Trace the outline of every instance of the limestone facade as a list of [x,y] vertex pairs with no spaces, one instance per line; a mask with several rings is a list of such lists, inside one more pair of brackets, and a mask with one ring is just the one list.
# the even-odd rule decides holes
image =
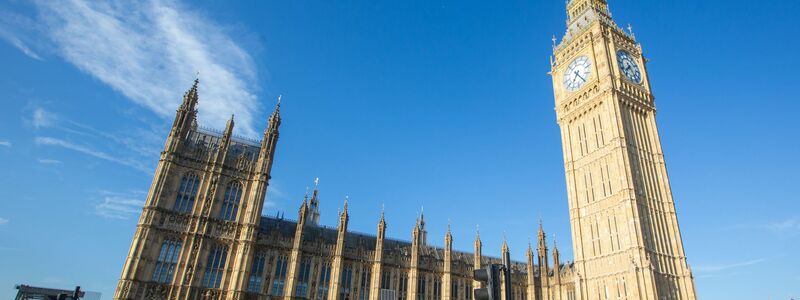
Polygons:
[[[503,243],[502,258],[484,256],[480,234],[476,234],[472,253],[452,249],[453,238],[448,228],[443,247],[429,246],[424,214],[420,216],[407,241],[386,239],[387,222],[381,212],[374,235],[354,232],[348,229],[350,214],[344,201],[336,228],[319,224],[320,191],[317,187],[300,202],[296,220],[261,215],[267,191],[281,123],[280,101],[270,116],[260,142],[233,135],[233,116],[222,133],[197,126],[198,81],[186,93],[170,129],[113,299],[297,299],[334,300],[472,300],[472,291],[479,286],[471,276],[476,268],[510,259],[507,244]],[[618,28],[611,17],[606,0],[571,0],[567,5],[569,30],[558,44],[554,43],[551,61],[557,119],[561,129],[575,262],[562,262],[555,242],[550,251],[541,224],[536,244],[528,246],[525,262],[512,262],[512,300],[641,299],[696,299],[692,274],[686,261],[655,120],[655,107],[641,46],[630,33]]]
[[605,0],[572,0],[567,3],[568,29],[559,44],[554,43],[551,61],[557,119],[561,131],[575,260],[574,267],[580,299],[696,299],[692,274],[685,255],[655,118],[656,110],[642,49],[630,29],[626,32],[615,24]]
[[[319,225],[319,189],[315,188],[301,203],[296,220],[261,215],[281,123],[279,104],[270,117],[261,143],[233,136],[234,121],[231,117],[223,133],[199,128],[195,117],[198,100],[198,82],[185,95],[166,142],[113,299],[246,299],[387,300],[472,299],[474,268],[493,263],[502,263],[501,259],[481,255],[482,245],[480,236],[476,234],[474,254],[451,249],[453,239],[448,230],[443,248],[428,246],[424,215],[420,216],[411,233],[411,242],[385,238],[387,223],[381,212],[375,236],[348,231],[349,212],[345,201],[335,229]],[[529,246],[527,262],[512,262],[514,299],[552,299],[551,294],[573,294],[572,265],[559,263],[556,248],[552,263],[559,268],[550,268],[544,231],[540,228],[537,255]],[[507,256],[509,250],[505,244],[502,250]],[[540,264],[534,264],[534,256]]]

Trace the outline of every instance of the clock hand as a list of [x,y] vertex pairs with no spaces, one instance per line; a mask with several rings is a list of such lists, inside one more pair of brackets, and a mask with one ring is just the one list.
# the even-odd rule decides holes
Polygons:
[[575,74],[577,77],[584,81],[586,81],[586,79],[581,76],[580,76],[578,71],[576,71]]

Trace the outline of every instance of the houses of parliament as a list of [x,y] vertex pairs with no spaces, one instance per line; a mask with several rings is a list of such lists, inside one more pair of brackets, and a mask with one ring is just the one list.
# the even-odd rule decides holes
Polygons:
[[[473,270],[504,259],[482,255],[481,236],[476,234],[472,252],[453,249],[449,228],[442,248],[429,246],[424,215],[419,217],[408,241],[388,239],[385,235],[387,224],[382,215],[372,236],[348,230],[350,215],[345,201],[334,228],[319,225],[319,191],[317,187],[300,202],[296,220],[261,216],[281,126],[280,101],[267,121],[267,127],[260,142],[233,136],[234,121],[232,117],[221,133],[197,126],[196,115],[200,91],[197,80],[184,97],[169,131],[113,299],[280,299],[343,300],[471,300],[479,282],[473,281]],[[541,224],[536,244],[528,246],[525,262],[512,261],[511,300],[646,299],[696,299],[693,276],[685,255],[655,118],[655,105],[642,48],[631,32],[620,29],[612,18],[606,0],[572,0],[567,2],[567,31],[559,43],[554,40],[550,74],[553,80],[556,118],[561,132],[574,261],[563,261],[555,244],[548,246]],[[504,242],[502,250],[505,255],[509,249]]]

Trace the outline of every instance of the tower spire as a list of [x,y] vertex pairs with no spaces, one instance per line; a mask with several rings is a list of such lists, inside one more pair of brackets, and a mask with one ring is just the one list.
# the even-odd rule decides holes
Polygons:
[[309,199],[308,201],[309,211],[308,215],[309,221],[308,223],[317,226],[319,225],[320,212],[319,209],[319,188],[318,190],[319,182],[319,178],[315,178],[314,183],[315,184],[313,192],[311,194],[310,199],[309,197],[308,186],[306,189],[306,195],[305,197]]

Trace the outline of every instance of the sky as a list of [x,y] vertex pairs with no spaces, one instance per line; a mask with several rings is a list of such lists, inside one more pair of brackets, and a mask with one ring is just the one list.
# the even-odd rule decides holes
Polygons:
[[[350,230],[374,234],[381,207],[385,207],[388,237],[409,240],[416,215],[424,209],[431,245],[442,245],[448,223],[452,225],[455,249],[470,251],[478,225],[487,255],[499,255],[504,235],[508,239],[513,259],[521,260],[541,218],[551,244],[555,238],[565,259],[572,257],[562,154],[549,72],[552,35],[561,37],[565,30],[565,1],[266,1],[231,3],[227,1],[148,1],[128,2],[0,0],[0,298],[12,298],[15,283],[72,289],[76,284],[111,299],[175,109],[196,76],[200,79],[199,125],[221,130],[230,114],[235,114],[238,135],[259,138],[278,95],[282,95],[283,124],[264,213],[294,219],[306,188],[320,177],[322,224],[336,226],[336,212],[349,195]],[[610,0],[613,17],[622,27],[631,24],[649,62],[647,66],[658,110],[657,118],[686,251],[700,299],[787,299],[800,297],[800,205],[798,201],[800,126],[796,120],[800,39],[800,1],[659,1]]]

